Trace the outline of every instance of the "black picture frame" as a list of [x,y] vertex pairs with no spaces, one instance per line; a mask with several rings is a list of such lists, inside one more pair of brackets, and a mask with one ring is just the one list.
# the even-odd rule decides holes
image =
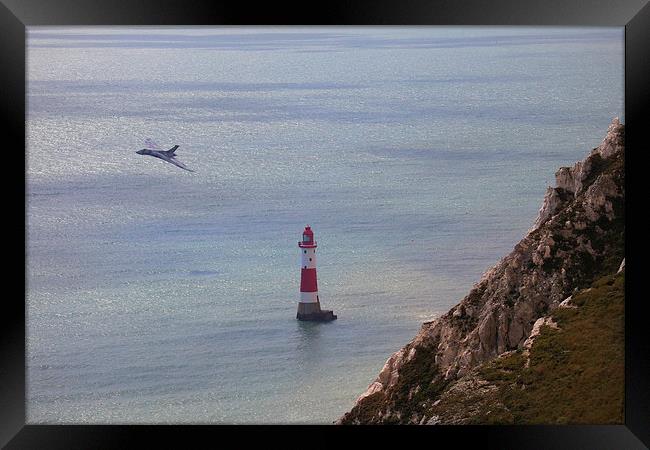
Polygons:
[[[648,133],[644,128],[650,94],[650,6],[647,0],[624,0],[613,2],[598,0],[495,0],[488,2],[477,0],[331,1],[310,5],[306,3],[265,3],[164,0],[116,1],[84,0],[0,0],[0,84],[2,91],[2,122],[4,126],[4,221],[10,229],[4,233],[5,254],[4,291],[0,321],[0,445],[10,448],[114,448],[147,446],[178,447],[201,438],[210,446],[254,444],[260,437],[266,446],[272,441],[285,444],[336,445],[352,437],[361,436],[368,446],[394,436],[401,443],[410,438],[422,438],[431,445],[477,445],[483,448],[556,448],[623,449],[646,448],[650,443],[650,353],[643,290],[643,233],[636,233],[634,228],[645,229],[642,212],[635,212],[629,205],[644,200],[644,195],[633,186],[642,182],[642,154],[650,149]],[[625,425],[558,426],[387,427],[275,426],[51,426],[25,424],[25,319],[26,219],[25,196],[26,174],[25,155],[17,150],[25,147],[25,61],[25,27],[41,25],[500,25],[625,26],[625,114],[626,136],[626,318],[626,380]],[[237,439],[225,445],[226,437]]]

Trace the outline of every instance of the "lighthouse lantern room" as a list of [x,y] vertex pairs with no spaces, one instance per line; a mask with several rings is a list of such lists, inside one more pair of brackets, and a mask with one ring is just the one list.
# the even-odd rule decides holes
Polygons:
[[321,310],[318,292],[316,266],[316,251],[317,245],[314,239],[314,234],[308,224],[303,231],[302,240],[298,242],[301,253],[301,271],[300,298],[298,306],[297,319],[301,320],[316,321],[329,321],[337,318],[332,311],[325,310]]

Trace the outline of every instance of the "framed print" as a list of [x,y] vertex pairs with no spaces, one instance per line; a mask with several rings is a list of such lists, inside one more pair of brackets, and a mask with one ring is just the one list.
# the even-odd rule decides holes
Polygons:
[[642,286],[641,215],[629,206],[629,194],[640,203],[641,156],[647,143],[641,118],[647,107],[649,5],[641,0],[603,6],[600,2],[468,2],[328,3],[315,16],[300,5],[253,7],[228,3],[162,1],[137,3],[5,1],[2,7],[3,95],[7,142],[6,193],[12,232],[5,273],[12,294],[6,296],[3,322],[1,443],[9,448],[81,448],[139,446],[157,439],[164,445],[196,439],[297,439],[302,443],[327,438],[406,436],[496,448],[645,448],[648,444],[648,353]]

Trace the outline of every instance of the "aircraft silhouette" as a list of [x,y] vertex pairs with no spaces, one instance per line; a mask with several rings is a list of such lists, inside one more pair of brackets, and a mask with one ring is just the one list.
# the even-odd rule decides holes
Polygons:
[[148,148],[142,149],[136,152],[138,154],[145,155],[149,155],[158,158],[175,165],[187,171],[194,172],[194,170],[189,169],[181,162],[175,159],[175,152],[179,146],[175,145],[168,150],[161,150],[157,144],[150,139],[146,139],[145,144]]

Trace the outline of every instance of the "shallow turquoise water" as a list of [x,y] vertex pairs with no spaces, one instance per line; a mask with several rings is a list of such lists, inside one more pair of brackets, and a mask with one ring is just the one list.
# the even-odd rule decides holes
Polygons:
[[[623,30],[610,28],[456,28],[452,27],[266,28],[32,28],[28,30],[27,206],[27,411],[29,423],[330,423],[344,413],[378,373],[386,359],[414,336],[422,322],[445,312],[467,293],[483,272],[511,250],[534,221],[545,191],[557,168],[583,158],[601,140],[613,116],[623,118]],[[323,325],[295,321],[300,271],[297,242],[305,224],[313,226],[319,246],[318,277],[322,306],[337,312],[339,320]],[[177,155],[195,174],[135,153],[149,136],[164,146],[180,145]]]

